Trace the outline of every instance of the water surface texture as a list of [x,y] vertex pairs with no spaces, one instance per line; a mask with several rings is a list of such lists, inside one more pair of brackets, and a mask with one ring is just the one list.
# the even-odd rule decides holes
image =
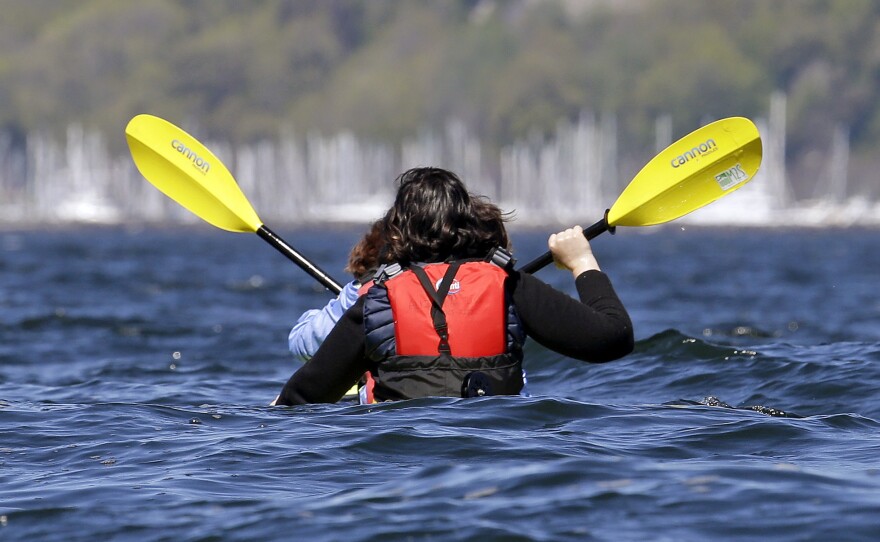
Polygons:
[[[227,233],[205,227],[186,230],[81,229],[0,233],[0,541],[361,540],[655,540],[880,540],[880,293],[880,235],[871,230],[704,230],[675,227],[623,231],[594,240],[595,250],[633,317],[638,345],[631,356],[605,365],[582,364],[528,343],[529,398],[429,399],[368,406],[345,404],[279,408],[266,407],[297,365],[286,350],[286,332],[300,313],[329,299],[315,282],[254,235]],[[337,277],[358,229],[281,231],[288,241]],[[542,252],[546,233],[513,232],[517,256],[524,262]],[[538,275],[573,293],[568,274],[548,267]]]

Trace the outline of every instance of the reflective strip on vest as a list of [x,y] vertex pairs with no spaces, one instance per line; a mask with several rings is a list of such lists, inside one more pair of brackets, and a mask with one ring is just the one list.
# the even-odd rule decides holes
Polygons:
[[[507,273],[496,265],[486,262],[465,262],[458,271],[443,304],[443,311],[446,317],[451,355],[461,357],[475,357],[492,356],[505,353],[507,341],[507,317],[504,286]],[[432,356],[438,354],[439,338],[431,317],[431,301],[413,272],[404,272],[386,281],[386,287],[394,318],[396,354],[406,356]],[[426,265],[424,269],[436,290],[448,266],[444,263]]]

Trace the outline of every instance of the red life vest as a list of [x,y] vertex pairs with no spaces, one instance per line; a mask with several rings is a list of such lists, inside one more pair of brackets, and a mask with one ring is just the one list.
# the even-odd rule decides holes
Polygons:
[[366,295],[364,309],[367,356],[378,364],[374,376],[377,399],[396,399],[429,396],[461,396],[470,376],[477,373],[486,378],[490,394],[518,394],[522,387],[521,348],[524,335],[506,294],[505,283],[509,272],[489,261],[456,261],[412,266],[388,277],[379,278]]
[[[506,308],[504,292],[505,271],[488,262],[474,262],[461,266],[448,284],[448,292],[439,302],[428,295],[416,272],[423,272],[429,281],[429,288],[439,290],[445,273],[449,270],[450,264],[433,264],[404,273],[387,282],[387,292],[395,318],[396,351],[398,355],[434,356],[446,349],[449,354],[461,357],[491,356],[504,353],[506,345]],[[444,324],[446,340],[445,345],[441,336]],[[435,326],[440,326],[440,333]]]

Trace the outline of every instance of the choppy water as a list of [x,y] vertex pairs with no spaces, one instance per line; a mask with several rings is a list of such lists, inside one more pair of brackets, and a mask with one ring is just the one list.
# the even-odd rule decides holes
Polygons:
[[[880,237],[876,231],[655,230],[649,236],[633,229],[595,240],[594,247],[634,319],[638,344],[632,356],[606,365],[582,365],[531,344],[526,352],[532,398],[430,399],[366,407],[348,404],[286,408],[265,407],[295,367],[286,349],[286,331],[301,311],[327,301],[309,278],[256,237],[204,228],[184,231],[128,231],[109,229],[0,233],[0,540],[140,541],[219,540],[880,540],[880,311]],[[284,237],[328,270],[340,269],[357,230],[285,232]],[[544,235],[519,232],[513,238],[523,261],[540,253]],[[543,279],[570,289],[566,274],[549,269],[540,272]]]

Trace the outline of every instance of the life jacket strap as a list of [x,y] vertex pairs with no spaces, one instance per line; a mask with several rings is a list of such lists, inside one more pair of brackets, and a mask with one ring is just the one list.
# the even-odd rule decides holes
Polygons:
[[404,270],[399,263],[392,263],[390,264],[383,264],[379,267],[374,276],[373,279],[374,284],[379,285],[399,274]]
[[417,265],[413,265],[410,269],[414,272],[426,294],[432,302],[431,314],[433,326],[439,337],[438,353],[450,355],[451,351],[449,343],[448,327],[446,316],[442,309],[443,305],[455,276],[462,262],[456,261],[450,263],[436,291],[424,269]]
[[486,257],[486,261],[490,262],[507,271],[512,271],[516,263],[516,260],[509,251],[499,246],[492,249]]

